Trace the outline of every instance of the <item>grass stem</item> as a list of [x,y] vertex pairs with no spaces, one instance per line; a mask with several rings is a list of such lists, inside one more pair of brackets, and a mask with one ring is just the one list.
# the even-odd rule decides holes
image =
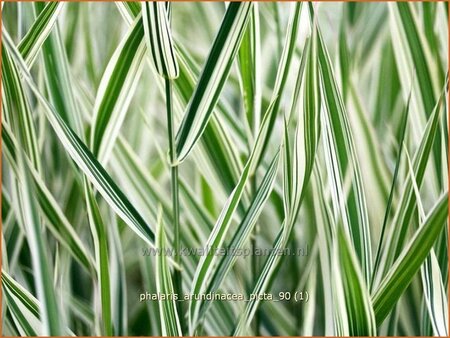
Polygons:
[[[251,239],[251,251],[252,249],[251,263],[252,279],[258,278],[259,272],[259,256],[255,255],[255,252],[257,248],[257,240],[259,229],[259,224],[256,222],[253,235]],[[258,308],[255,314],[254,327],[255,336],[260,336],[260,332],[261,314]],[[256,176],[252,175],[250,179],[250,187],[252,196],[256,195]]]
[[[173,164],[176,160],[176,155],[173,114],[172,83],[171,79],[165,79],[166,101],[166,107],[168,131],[170,164],[171,170],[171,183],[172,205],[172,211],[174,231],[173,247],[175,250],[175,261],[181,268],[180,243],[180,222],[179,201],[178,166]],[[181,270],[177,269],[174,269],[173,276],[175,292],[181,297],[182,293],[182,281]],[[181,326],[184,333],[184,315],[181,307],[181,303],[177,303],[177,308]]]

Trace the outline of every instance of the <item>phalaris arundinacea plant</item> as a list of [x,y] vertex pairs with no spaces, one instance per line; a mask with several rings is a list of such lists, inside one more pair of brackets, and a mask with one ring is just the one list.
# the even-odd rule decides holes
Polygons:
[[14,336],[42,335],[169,336],[198,335],[310,335],[350,336],[401,335],[448,336],[448,11],[444,2],[334,3],[182,2],[9,2],[2,5],[2,334]]

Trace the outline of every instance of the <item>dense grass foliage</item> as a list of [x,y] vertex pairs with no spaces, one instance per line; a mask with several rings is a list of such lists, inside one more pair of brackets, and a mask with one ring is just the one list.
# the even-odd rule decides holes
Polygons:
[[4,335],[170,335],[448,335],[448,73],[448,12],[445,3],[217,3],[112,2],[108,3],[2,3],[2,326]]

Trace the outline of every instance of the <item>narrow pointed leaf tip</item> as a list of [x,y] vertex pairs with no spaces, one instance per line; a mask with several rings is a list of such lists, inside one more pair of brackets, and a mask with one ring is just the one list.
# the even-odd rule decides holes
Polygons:
[[169,79],[174,79],[178,77],[179,73],[179,67],[177,61],[170,28],[169,26],[168,13],[165,2],[142,2],[142,8],[143,22],[146,42],[158,73],[162,76]]
[[188,155],[202,134],[210,118],[229,73],[235,56],[238,50],[247,25],[252,4],[251,2],[232,2],[228,7],[220,28],[205,64],[201,75],[190,101],[176,138],[177,148],[176,146],[178,162],[183,161]]

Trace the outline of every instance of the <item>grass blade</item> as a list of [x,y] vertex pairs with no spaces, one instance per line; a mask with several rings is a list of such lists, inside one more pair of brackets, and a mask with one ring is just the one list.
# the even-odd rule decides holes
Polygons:
[[[165,78],[165,96],[170,163],[176,163],[176,145],[174,131],[173,96],[173,84],[172,80],[178,77],[179,73],[178,63],[177,63],[171,34],[169,21],[170,15],[170,4],[159,2],[142,2],[142,10],[143,22],[147,46],[151,53],[156,68],[158,73]],[[172,206],[172,213],[174,232],[173,247],[175,250],[175,262],[181,267],[180,236],[180,214],[178,165],[171,165],[171,184]],[[177,294],[182,295],[182,278],[180,270],[175,269],[173,273],[174,286]],[[177,309],[181,324],[181,327],[185,330],[183,311],[181,307],[181,303],[178,303]]]
[[[26,170],[25,163],[25,155],[21,152],[18,157],[18,168],[24,180],[19,186],[18,195],[20,206],[21,216],[28,235],[28,243],[30,248],[34,275],[34,279],[37,291],[37,296],[42,305],[42,309],[41,316],[43,324],[42,335],[63,335],[62,325],[59,316],[59,312],[52,280],[51,279],[52,273],[49,260],[46,241],[41,231],[41,222],[38,215],[36,201],[34,195],[34,185],[29,174]],[[17,133],[23,137],[22,132],[16,130]]]
[[[297,218],[304,195],[311,175],[320,132],[318,120],[320,103],[319,92],[319,75],[315,64],[317,57],[317,35],[313,34],[306,67],[305,78],[297,78],[298,82],[304,81],[304,109],[299,109],[299,113],[295,136],[294,150],[291,152],[287,122],[284,123],[284,143],[283,186],[284,220],[274,242],[272,250],[262,269],[251,293],[258,294],[264,293],[271,283],[273,274],[279,267],[279,258],[275,253],[286,246]],[[258,298],[249,301],[246,306],[245,311],[241,316],[237,326],[234,331],[234,335],[240,335],[245,331],[254,315],[260,302]],[[300,8],[296,7],[291,18],[295,23]],[[293,49],[296,44],[288,44]],[[266,114],[265,118],[270,120],[270,116]],[[296,88],[301,88],[297,82]],[[298,108],[294,105],[291,110]],[[314,95],[313,98],[307,95]]]
[[[323,118],[327,121],[331,155],[334,157],[333,163],[334,173],[330,173],[335,193],[336,208],[343,219],[344,225],[350,235],[363,268],[363,274],[366,280],[370,280],[371,272],[372,268],[370,244],[370,231],[366,204],[359,165],[355,150],[354,142],[347,115],[331,65],[330,57],[322,39],[320,31],[318,31],[318,50],[319,62],[321,73],[323,94],[326,108]],[[339,182],[348,172],[351,176],[352,182],[347,203],[346,198],[342,195],[343,181]],[[347,207],[341,207],[347,204]],[[341,179],[337,179],[340,175]]]
[[111,283],[112,313],[112,319],[114,334],[118,336],[124,336],[128,334],[128,313],[129,309],[127,301],[127,289],[125,264],[123,248],[117,222],[114,222],[109,230],[109,241],[110,265],[110,276],[117,276],[117,278],[112,279]]
[[151,53],[157,72],[162,76],[168,79],[173,79],[178,78],[179,70],[173,45],[172,37],[165,2],[142,2],[142,12],[143,24],[146,38],[147,46]]
[[[386,243],[386,249],[383,250],[383,256],[381,256],[379,274],[374,276],[375,287],[377,284],[398,256],[406,239],[406,234],[415,210],[416,210],[416,201],[413,189],[413,185],[409,176],[403,189],[399,203],[398,208],[391,226],[389,236]],[[440,114],[442,110],[443,98],[442,94],[427,124],[418,149],[414,157],[413,162],[414,171],[418,186],[420,187],[423,181],[427,164],[430,157],[432,147],[438,128]]]
[[395,185],[397,181],[401,161],[403,146],[402,146],[405,138],[406,132],[406,128],[408,119],[409,105],[410,101],[410,97],[409,97],[404,110],[403,115],[401,126],[401,135],[398,154],[393,176],[392,181],[391,187],[384,217],[378,245],[377,250],[374,266],[374,270],[372,275],[372,279],[371,288],[373,285],[373,277],[377,275],[378,270],[380,262],[382,249],[385,239],[385,235],[388,219],[391,211],[393,198],[394,197]]
[[24,288],[13,279],[6,271],[2,270],[2,284],[3,294],[8,301],[8,307],[15,318],[17,329],[18,327],[20,333],[24,335],[36,336],[42,332],[43,325],[39,318],[40,318],[40,311],[38,301]]
[[[299,29],[299,24],[302,5],[302,2],[297,2],[291,6],[291,11],[285,40],[276,76],[274,88],[272,95],[271,102],[264,116],[271,115],[270,122],[267,131],[268,136],[260,151],[258,163],[262,158],[270,140],[270,136],[274,127],[274,124],[280,108],[281,104],[282,95],[286,86],[287,80],[291,70],[291,66],[294,53],[297,42],[297,38]],[[277,7],[275,7],[276,13],[277,11]]]
[[[237,153],[236,148],[223,125],[216,115],[225,115],[225,111],[221,109],[221,102],[219,101],[217,106],[218,114],[212,114],[211,118],[205,129],[202,137],[200,141],[212,163],[220,182],[224,187],[227,194],[231,193],[239,177],[239,173],[241,169],[242,165]],[[190,65],[188,57],[178,46],[177,50],[180,69],[180,77],[175,81],[175,85],[182,104],[187,104],[195,89],[197,69],[193,69],[194,65]]]
[[224,17],[219,31],[212,47],[193,95],[191,99],[176,137],[177,145],[177,158],[179,162],[183,161],[187,156],[203,132],[208,122],[223,86],[229,74],[234,57],[237,52],[245,30],[250,14],[252,2],[236,2],[230,4]]
[[18,48],[28,67],[31,67],[35,60],[42,45],[50,33],[65,3],[49,2],[45,6],[27,33],[20,42]]
[[143,239],[152,246],[154,242],[154,234],[152,230],[128,200],[127,198],[96,159],[86,146],[77,136],[65,123],[59,115],[55,112],[42,95],[33,80],[17,51],[13,45],[8,35],[4,32],[5,40],[5,44],[13,56],[19,67],[24,78],[37,98],[41,103],[47,118],[54,129],[61,142],[75,162],[99,191],[108,203],[116,212],[130,227],[134,231]]
[[[159,306],[161,317],[162,336],[182,336],[179,320],[175,304],[175,300],[169,296],[168,299],[163,300],[159,300]],[[167,260],[165,254],[158,255],[156,266],[156,281],[157,291],[161,294],[170,295],[174,295],[174,290]],[[159,208],[158,218],[157,241],[156,247],[163,250],[166,248],[166,241],[164,229],[164,224],[162,218],[162,209]]]
[[[279,151],[273,159],[258,189],[252,202],[234,234],[232,239],[228,247],[234,250],[241,250],[249,238],[260,214],[272,190],[277,171],[279,159]],[[208,282],[206,288],[205,286],[206,293],[215,293],[236,261],[237,256],[233,255],[227,255],[222,257],[218,263],[210,282]],[[199,316],[201,317],[207,310],[209,303],[199,303]]]
[[[45,76],[51,101],[56,110],[63,118],[68,125],[83,139],[81,116],[79,115],[71,85],[70,73],[68,61],[58,25],[56,23],[55,26],[42,46],[42,50],[45,72]],[[36,1],[35,8],[38,13],[42,13],[45,9],[44,4]]]
[[446,295],[445,288],[441,276],[441,272],[437,258],[434,249],[430,249],[430,254],[421,268],[422,278],[422,282],[424,285],[424,290],[427,308],[432,323],[433,333],[437,336],[448,336],[448,318],[447,314],[448,306],[448,301]]
[[338,257],[335,253],[336,226],[332,216],[332,213],[329,207],[329,203],[326,199],[322,190],[324,183],[318,166],[315,166],[312,183],[316,200],[314,207],[315,212],[318,222],[318,241],[325,250],[319,250],[320,260],[320,264],[322,272],[322,280],[324,287],[324,301],[328,304],[325,315],[326,327],[325,331],[326,335],[344,336],[349,335],[350,330],[347,310],[345,306],[345,298],[342,279]]
[[134,22],[127,34],[115,51],[105,71],[101,80],[95,101],[93,123],[91,134],[91,148],[94,155],[98,158],[100,163],[106,163],[109,157],[125,117],[126,113],[139,79],[142,70],[145,51],[145,44],[143,41],[144,32],[142,20],[139,16]]
[[[349,113],[349,118],[355,139],[355,146],[358,158],[361,164],[361,171],[363,182],[371,182],[371,184],[365,184],[364,186],[367,199],[367,204],[371,206],[368,210],[370,225],[377,225],[382,224],[383,220],[383,214],[389,194],[389,182],[390,178],[387,161],[383,155],[380,138],[376,133],[374,126],[367,111],[367,107],[355,85],[353,78],[349,80],[347,108]],[[377,230],[372,227],[372,238],[378,235]]]
[[89,223],[93,239],[95,252],[97,276],[99,283],[98,288],[99,286],[101,297],[101,317],[103,324],[104,335],[113,336],[113,328],[111,311],[111,294],[108,249],[108,238],[106,229],[103,221],[94,195],[88,181],[84,178],[84,187]]
[[[248,159],[237,185],[224,206],[204,247],[214,249],[221,248],[230,225],[232,217],[236,209],[243,194],[245,186],[249,178],[250,169],[256,164],[257,145],[263,141],[264,131],[267,126],[269,121],[268,116],[263,121],[254,147]],[[203,255],[201,258],[195,273],[191,293],[195,295],[204,293],[209,279],[213,271],[213,265],[218,257],[211,255]],[[190,304],[189,317],[189,329],[191,335],[197,326],[200,304],[197,300],[193,299]]]
[[[26,159],[27,169],[30,173],[36,188],[36,193],[41,212],[47,221],[46,224],[51,232],[59,241],[62,245],[66,247],[81,264],[90,272],[93,266],[93,260],[91,255],[86,248],[59,206],[55,198],[51,193],[38,173],[33,167],[28,159]],[[2,137],[5,154],[14,173],[19,182],[23,182],[24,178],[20,175],[16,158],[19,151],[16,141],[8,125],[4,122],[2,125]]]
[[[231,2],[172,3],[168,1],[144,2],[121,1],[114,3],[0,3],[2,22],[2,138],[4,161],[2,165],[2,243],[3,281],[2,326],[6,336],[49,334],[49,328],[69,336],[229,335],[346,336],[447,335],[448,235],[443,207],[448,181],[447,65],[448,15],[446,3],[408,4],[373,3],[327,4]],[[445,225],[427,224],[431,216]],[[47,259],[43,270],[35,262]],[[44,279],[48,289],[36,288]]]
[[3,48],[2,51],[2,89],[4,90],[6,98],[3,102],[4,114],[5,121],[10,124],[12,128],[22,130],[20,141],[24,148],[25,152],[30,159],[33,167],[38,171],[40,170],[40,162],[38,145],[36,141],[38,139],[33,121],[30,107],[22,85],[20,81],[20,76],[17,68],[13,62],[7,50]]
[[[408,3],[401,3],[397,4],[389,4],[389,8],[391,19],[392,34],[398,43],[399,47],[394,49],[398,67],[402,69],[400,79],[405,90],[411,82],[416,93],[412,98],[412,111],[414,118],[412,121],[413,134],[418,142],[425,123],[432,113],[441,88],[444,84],[444,74],[439,70],[436,56],[433,52],[419,24],[418,14],[415,7]],[[434,153],[434,163],[436,174],[429,178],[430,182],[437,183],[439,187],[442,187],[441,172],[442,163],[440,155],[441,139],[440,134],[437,134],[433,151]],[[411,74],[416,75],[411,80]]]
[[444,227],[448,212],[448,193],[446,192],[440,198],[421,226],[416,232],[408,244],[403,250],[380,284],[373,293],[372,298],[376,321],[377,325],[380,325],[395,305],[402,294],[410,283],[413,277],[427,257],[438,236]]
[[[428,256],[425,260],[421,267],[421,273],[423,289],[428,312],[433,331],[436,336],[448,336],[448,321],[446,311],[447,313],[448,306],[444,288],[441,277],[441,273],[434,248],[432,247]],[[418,216],[419,224],[422,225],[426,218],[424,208],[422,204],[420,193],[416,178],[414,174],[414,169],[407,151],[406,153],[409,172],[417,202]]]
[[261,109],[261,77],[258,71],[260,67],[261,50],[260,43],[260,31],[259,10],[257,2],[252,8],[248,26],[244,35],[238,55],[241,84],[242,88],[245,113],[250,130],[250,134],[252,138],[256,137],[256,134],[259,129]]
[[[409,66],[414,69],[417,76],[417,82],[414,83],[420,87],[419,92],[422,104],[420,107],[424,110],[425,116],[429,116],[433,110],[436,100],[436,94],[439,90],[438,83],[432,80],[437,77],[432,76],[433,70],[430,48],[424,36],[420,35],[416,14],[413,6],[408,3],[398,3],[396,4],[389,4],[389,8],[392,16],[392,24],[395,25],[397,30],[401,30],[400,39],[404,39],[402,47],[407,49],[405,50],[400,49],[398,52],[402,51],[409,54]],[[408,72],[402,72],[402,75],[408,75]],[[411,80],[405,83],[412,83]]]
[[359,266],[359,262],[357,257],[353,251],[352,247],[345,231],[342,227],[338,227],[337,236],[338,240],[337,243],[338,247],[340,268],[342,273],[343,289],[345,296],[345,302],[347,309],[349,325],[349,334],[352,336],[372,336],[376,335],[376,331],[375,318],[372,306],[370,295]]

